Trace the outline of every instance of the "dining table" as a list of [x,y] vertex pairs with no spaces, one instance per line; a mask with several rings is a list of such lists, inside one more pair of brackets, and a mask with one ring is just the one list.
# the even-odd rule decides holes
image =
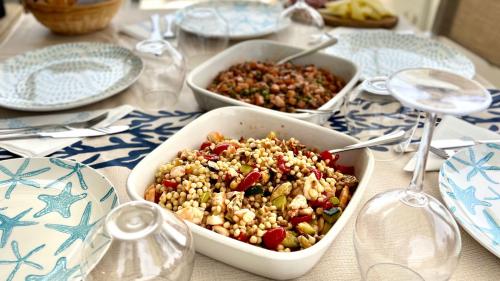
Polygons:
[[[140,90],[135,84],[120,93],[97,103],[70,110],[70,112],[113,108],[124,104],[133,105],[135,109],[117,123],[132,126],[129,131],[114,135],[85,139],[54,153],[50,157],[74,159],[96,169],[111,181],[117,192],[120,204],[129,201],[126,190],[127,177],[138,162],[159,145],[186,125],[203,114],[190,89],[185,84],[177,104],[157,111],[149,111],[138,107]],[[91,34],[78,36],[63,36],[54,34],[40,24],[29,14],[23,14],[10,32],[0,43],[0,62],[19,54],[56,44],[72,42],[104,42],[132,48],[138,40],[119,33],[120,26],[146,20],[150,14],[173,12],[166,10],[140,10],[136,4],[125,3],[109,27],[105,29]],[[353,240],[353,233],[355,216],[353,216],[315,267],[310,272],[295,280],[360,280]],[[500,259],[483,247],[461,228],[462,248],[460,260],[451,280],[494,280],[500,277]],[[393,161],[376,161],[373,173],[358,211],[362,204],[375,195],[390,188],[407,186],[412,175],[402,169],[410,158],[412,153],[407,153]],[[191,280],[196,281],[207,280],[241,280],[254,281],[267,279],[225,264],[201,254],[196,254],[194,270]],[[490,89],[494,101],[489,109],[477,114],[461,117],[463,120],[498,133],[500,129],[500,91]],[[323,126],[342,132],[348,132],[343,107],[340,106]],[[425,177],[424,191],[441,200],[438,185],[438,172],[428,172]],[[0,118],[11,118],[36,115],[40,113],[18,111],[0,108]],[[20,157],[0,148],[0,161]],[[493,86],[477,75],[476,79],[489,89]],[[400,23],[406,28],[411,27],[408,23]],[[272,35],[267,39],[273,39]]]

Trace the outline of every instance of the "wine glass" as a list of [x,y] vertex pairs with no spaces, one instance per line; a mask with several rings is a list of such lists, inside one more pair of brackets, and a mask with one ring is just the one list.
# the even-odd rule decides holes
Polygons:
[[185,8],[181,13],[181,19],[177,31],[178,46],[182,53],[186,56],[188,69],[191,70],[212,56],[225,49],[229,43],[229,27],[227,23],[219,14],[216,9],[206,6],[199,7],[195,6]]
[[387,85],[392,95],[404,105],[426,112],[427,117],[422,138],[417,155],[417,161],[413,177],[408,187],[385,191],[371,198],[362,208],[355,223],[354,244],[359,267],[363,280],[448,280],[457,265],[461,249],[461,239],[459,229],[450,212],[435,198],[423,192],[423,181],[427,156],[437,114],[445,114],[462,115],[486,109],[491,102],[491,97],[485,89],[476,82],[455,74],[439,70],[420,68],[422,69],[408,69],[397,72],[389,78]]
[[303,0],[296,0],[295,3],[282,11],[277,21],[277,25],[276,29],[278,32],[278,40],[287,44],[304,47],[318,43],[323,39],[324,32],[323,32],[325,24],[321,15],[317,10],[310,6]]
[[190,280],[194,264],[194,252],[193,239],[190,231],[186,224],[174,214],[163,209],[159,205],[144,201],[134,201],[119,206],[112,211],[91,230],[84,241],[82,251],[81,273],[85,281],[102,280],[112,281],[145,280],[162,280],[169,281],[173,280],[186,281]]
[[160,22],[159,15],[153,15],[151,18],[153,29],[152,35],[149,39],[138,42],[136,46],[135,52],[142,60],[144,64],[144,70],[138,82],[140,88],[138,100],[137,102],[141,108],[149,110],[157,110],[164,109],[168,106],[174,105],[177,101],[182,89],[186,72],[186,65],[183,55],[177,50],[167,41],[163,40],[159,28]]
[[405,137],[389,144],[381,145],[371,148],[377,161],[391,161],[396,159],[401,156],[409,144],[414,133],[418,126],[420,115],[418,111],[412,108],[404,106],[387,91],[384,86],[375,88],[373,85],[386,83],[388,77],[382,77],[374,79],[367,79],[361,84],[348,94],[344,103],[344,108],[346,123],[350,135],[362,141],[366,141],[372,139],[400,130],[405,132]]

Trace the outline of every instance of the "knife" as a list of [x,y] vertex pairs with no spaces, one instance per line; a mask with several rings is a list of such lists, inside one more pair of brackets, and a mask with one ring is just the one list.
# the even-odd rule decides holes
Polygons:
[[[472,140],[450,139],[443,139],[441,140],[434,140],[431,142],[431,146],[436,148],[443,149],[457,149],[465,147],[472,146],[479,144],[491,143],[496,144],[500,144],[500,139],[492,140]],[[419,142],[415,142],[417,143],[411,143],[404,152],[409,152],[414,151],[418,148]]]
[[99,136],[120,133],[129,130],[130,127],[126,125],[120,125],[118,126],[112,126],[104,128],[82,129],[73,129],[65,131],[51,132],[24,133],[20,133],[0,135],[0,140],[15,140],[19,139],[42,138],[67,138],[90,137]]

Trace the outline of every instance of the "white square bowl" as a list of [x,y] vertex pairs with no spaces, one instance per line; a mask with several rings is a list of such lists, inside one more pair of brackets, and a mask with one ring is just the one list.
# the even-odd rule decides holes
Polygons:
[[[144,200],[143,195],[146,187],[154,181],[155,172],[159,166],[175,158],[179,150],[186,149],[197,149],[209,133],[216,131],[232,138],[248,137],[263,138],[271,131],[275,131],[280,138],[287,138],[294,137],[309,147],[315,147],[322,150],[334,148],[356,143],[355,139],[339,132],[304,121],[299,120],[271,111],[265,111],[248,107],[225,107],[208,112],[190,123],[159,146],[142,160],[132,171],[127,181],[127,191],[132,200]],[[258,247],[218,234],[195,224],[187,222],[194,236],[195,248],[198,252],[228,264],[259,275],[274,279],[284,280],[298,277],[309,271],[319,260],[349,220],[355,219],[352,214],[359,204],[373,170],[374,161],[371,153],[367,150],[357,150],[343,153],[340,160],[341,164],[354,166],[356,175],[360,182],[349,204],[342,215],[329,231],[324,238],[310,248],[294,252],[277,252]]]
[[[233,46],[213,57],[191,71],[186,80],[187,84],[192,90],[197,101],[201,108],[209,110],[221,107],[234,105],[252,107],[267,111],[279,112],[275,110],[269,109],[241,101],[209,91],[207,88],[220,72],[226,70],[231,66],[240,63],[251,60],[270,61],[276,61],[289,55],[297,53],[303,50],[303,49],[266,40],[253,40],[243,42]],[[301,65],[313,64],[318,67],[328,70],[333,74],[342,78],[346,83],[343,89],[327,102],[318,109],[324,110],[333,109],[341,105],[344,97],[357,83],[359,76],[359,71],[356,65],[349,60],[324,53],[318,52],[293,61],[295,63]],[[327,121],[329,116],[316,114],[300,113],[279,113],[299,119],[321,124]]]

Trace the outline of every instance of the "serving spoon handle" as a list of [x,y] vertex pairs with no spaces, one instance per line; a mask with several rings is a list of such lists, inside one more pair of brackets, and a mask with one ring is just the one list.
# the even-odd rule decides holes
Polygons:
[[313,47],[300,52],[286,57],[282,59],[277,62],[277,65],[283,64],[291,60],[293,60],[316,52],[332,45],[338,42],[337,38],[333,37],[331,37],[331,38]]
[[345,151],[354,150],[356,149],[367,148],[375,146],[389,143],[400,140],[400,139],[404,138],[405,134],[405,131],[401,130],[397,130],[389,134],[366,141],[351,145],[347,146],[343,148],[329,150],[330,153],[337,153]]

